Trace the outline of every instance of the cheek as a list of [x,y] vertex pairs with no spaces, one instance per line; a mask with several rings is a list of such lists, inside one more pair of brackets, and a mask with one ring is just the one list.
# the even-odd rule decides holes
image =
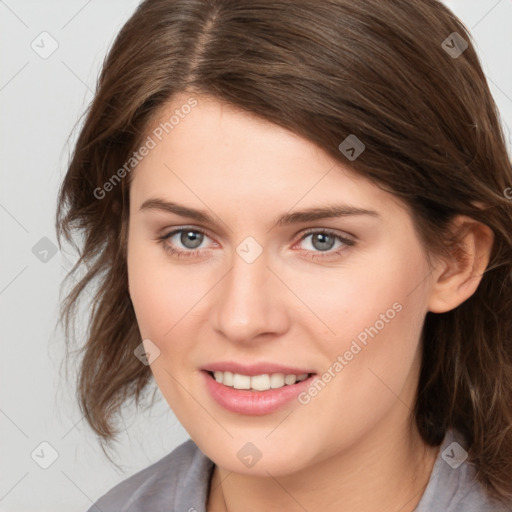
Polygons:
[[311,329],[311,335],[316,341],[316,348],[322,350],[327,362],[325,370],[340,375],[332,389],[336,389],[346,398],[350,396],[354,400],[378,402],[387,398],[394,400],[394,393],[399,393],[414,367],[426,308],[427,290],[424,279],[428,274],[427,265],[419,246],[410,244],[407,251],[399,251],[392,247],[403,247],[397,243],[372,254],[367,261],[360,260],[355,264],[337,271],[329,268],[324,282],[320,281],[315,288],[311,287],[311,278],[300,277],[298,293],[320,321],[314,318],[309,324],[317,329]]
[[172,263],[162,247],[155,247],[156,242],[140,243],[136,240],[132,245],[128,244],[128,277],[130,293],[140,331],[142,336],[153,340],[163,352],[169,350],[170,345],[169,341],[174,338],[172,346],[174,351],[179,349],[178,345],[180,336],[175,335],[190,322],[190,316],[196,316],[201,309],[201,300],[206,294],[211,285],[205,272],[196,267]]
[[409,238],[406,250],[400,250],[406,241],[397,240],[361,255],[356,254],[338,267],[321,268],[313,274],[297,273],[286,275],[284,280],[294,283],[294,290],[313,315],[304,316],[304,309],[298,303],[297,312],[301,314],[293,318],[295,322],[304,324],[304,318],[311,318],[310,325],[318,338],[325,339],[331,347],[343,348],[343,345],[358,336],[362,341],[377,329],[380,335],[392,330],[417,326],[419,320],[424,316],[426,307],[425,290],[421,285],[428,273],[428,268],[419,245],[411,243]]

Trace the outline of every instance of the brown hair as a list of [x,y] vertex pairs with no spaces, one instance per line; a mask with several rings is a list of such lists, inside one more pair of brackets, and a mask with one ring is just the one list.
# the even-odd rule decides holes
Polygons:
[[[512,245],[512,203],[504,193],[512,184],[512,172],[496,107],[467,30],[449,9],[436,0],[318,0],[147,0],[142,2],[118,35],[104,63],[94,98],[89,108],[60,191],[56,223],[60,245],[62,237],[79,249],[79,258],[70,275],[83,267],[85,272],[63,302],[61,312],[68,340],[78,301],[96,283],[88,333],[82,351],[77,392],[82,413],[103,442],[109,443],[116,435],[114,418],[129,397],[138,404],[152,374],[132,353],[141,340],[128,290],[125,253],[129,175],[99,200],[97,192],[127,160],[148,134],[144,133],[161,108],[176,92],[207,94],[240,107],[303,136],[380,187],[405,201],[412,213],[418,233],[430,253],[445,251],[451,242],[446,230],[455,214],[465,214],[489,226],[495,234],[491,260],[476,292],[460,306],[444,314],[426,314],[422,343],[423,354],[415,416],[421,436],[428,445],[440,445],[447,428],[456,427],[469,442],[469,459],[477,465],[477,476],[493,497],[512,499]],[[352,133],[366,145],[363,153],[350,163],[337,147]],[[72,241],[75,230],[84,236],[80,248]]]

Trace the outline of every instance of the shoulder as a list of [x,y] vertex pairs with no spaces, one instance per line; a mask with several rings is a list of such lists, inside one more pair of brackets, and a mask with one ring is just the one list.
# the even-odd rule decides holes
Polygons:
[[186,511],[190,509],[204,510],[211,474],[214,464],[207,456],[202,453],[193,441],[189,439],[177,447],[170,453],[153,464],[122,481],[101,497],[91,506],[87,512],[138,512],[150,510],[182,510]]
[[415,512],[436,512],[440,510],[447,512],[512,512],[512,505],[505,505],[494,500],[486,493],[485,489],[476,478],[476,470],[474,465],[469,462],[467,458],[466,443],[462,435],[458,431],[451,429],[447,433],[442,443],[426,489]]

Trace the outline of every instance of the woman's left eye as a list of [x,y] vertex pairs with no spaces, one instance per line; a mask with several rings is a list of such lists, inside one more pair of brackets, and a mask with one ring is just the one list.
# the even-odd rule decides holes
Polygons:
[[[191,257],[196,255],[202,250],[197,248],[201,245],[205,238],[209,238],[204,232],[198,229],[186,228],[181,228],[172,231],[158,238],[158,240],[169,254],[179,257]],[[303,249],[312,254],[308,257],[315,259],[325,257],[331,257],[340,253],[348,247],[354,245],[355,241],[330,230],[314,230],[303,234],[298,243],[302,242],[311,236],[310,246],[314,249]],[[177,236],[178,241],[185,249],[175,249],[176,240],[170,244],[167,242]],[[340,242],[333,250],[336,240]]]
[[[329,230],[313,230],[315,231],[310,231],[303,235],[299,242],[301,242],[312,236],[310,246],[317,250],[305,249],[312,253],[310,257],[314,259],[325,257],[331,257],[339,254],[349,246],[354,246],[355,241]],[[333,249],[336,239],[341,243]]]

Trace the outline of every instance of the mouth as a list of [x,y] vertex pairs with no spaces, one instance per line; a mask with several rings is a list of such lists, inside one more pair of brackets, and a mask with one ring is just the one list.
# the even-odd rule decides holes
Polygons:
[[294,400],[312,384],[317,374],[312,372],[296,374],[284,374],[280,372],[267,374],[249,375],[203,369],[200,373],[203,374],[204,384],[212,399],[224,409],[233,413],[251,416],[259,416],[272,413],[295,401],[299,404],[299,400]]

